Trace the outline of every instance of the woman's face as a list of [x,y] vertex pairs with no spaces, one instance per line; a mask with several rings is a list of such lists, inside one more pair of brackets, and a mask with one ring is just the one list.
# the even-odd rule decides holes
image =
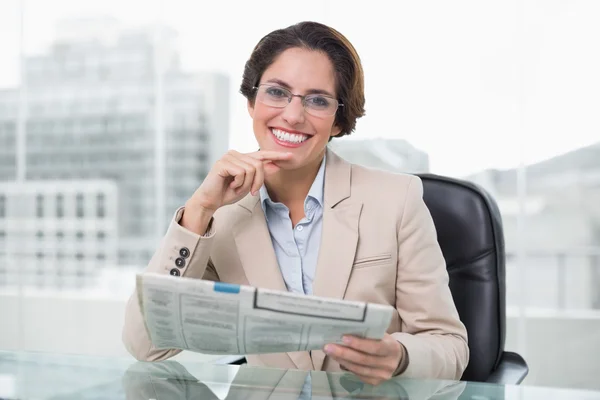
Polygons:
[[[254,104],[248,103],[248,109],[253,121],[254,133],[261,150],[271,150],[293,153],[292,159],[276,163],[283,169],[292,170],[319,163],[330,137],[340,133],[340,129],[334,125],[335,115],[319,116],[312,115],[304,109],[301,98],[295,96],[283,109],[267,105],[257,99]],[[323,53],[299,48],[292,48],[282,52],[265,71],[259,83],[285,88],[294,94],[305,95],[317,92],[337,99],[334,70],[329,58]],[[280,95],[281,91],[275,88],[273,94]]]

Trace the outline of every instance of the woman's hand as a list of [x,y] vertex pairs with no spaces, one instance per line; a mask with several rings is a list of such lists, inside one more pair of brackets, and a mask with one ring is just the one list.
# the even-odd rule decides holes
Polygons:
[[390,335],[386,333],[384,337],[380,340],[368,339],[349,336],[344,337],[344,345],[329,344],[325,346],[324,352],[339,363],[341,368],[354,373],[358,376],[360,380],[368,384],[377,385],[391,378],[402,360],[404,352],[401,344]]
[[266,175],[276,172],[280,168],[273,162],[288,160],[292,157],[291,153],[271,151],[260,151],[244,154],[231,150],[216,162],[200,186],[186,203],[184,213],[181,224],[188,229],[203,235],[211,218],[215,211],[223,206],[237,202],[249,193],[256,194],[263,184]]

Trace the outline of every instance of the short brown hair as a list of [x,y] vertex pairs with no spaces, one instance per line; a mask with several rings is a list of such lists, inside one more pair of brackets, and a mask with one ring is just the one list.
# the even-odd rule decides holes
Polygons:
[[249,59],[245,65],[240,91],[250,102],[254,104],[255,96],[254,87],[258,85],[264,72],[275,60],[284,51],[291,48],[303,48],[322,52],[328,56],[333,65],[336,77],[336,90],[339,100],[344,106],[338,109],[335,119],[335,125],[341,129],[339,137],[350,134],[355,128],[357,119],[365,114],[364,83],[363,71],[360,59],[353,45],[340,33],[331,27],[315,22],[301,22],[283,29],[275,30],[262,38],[255,47]]

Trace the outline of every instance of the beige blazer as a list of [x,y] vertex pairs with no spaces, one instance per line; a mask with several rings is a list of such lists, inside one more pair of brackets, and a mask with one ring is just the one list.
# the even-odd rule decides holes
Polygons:
[[[459,319],[448,285],[448,276],[431,216],[422,199],[422,183],[418,177],[375,170],[348,163],[328,149],[325,174],[322,238],[313,286],[313,295],[393,305],[396,309],[388,330],[407,349],[409,364],[401,376],[426,378],[459,379],[467,365],[469,355],[466,329]],[[248,195],[237,203],[223,207],[216,212],[209,232],[202,237],[178,225],[183,209],[178,210],[161,244],[147,266],[146,271],[169,274],[181,248],[189,248],[190,254],[185,267],[181,269],[182,276],[286,291],[272,244],[259,196]],[[158,350],[154,348],[147,334],[136,297],[134,292],[127,305],[123,335],[124,345],[136,359],[150,361],[168,359],[181,350]],[[334,371],[340,370],[339,364],[329,358],[321,351],[247,355],[248,364],[285,368]]]

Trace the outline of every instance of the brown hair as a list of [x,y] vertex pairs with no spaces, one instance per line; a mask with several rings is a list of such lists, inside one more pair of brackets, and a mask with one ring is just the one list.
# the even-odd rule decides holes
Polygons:
[[331,27],[315,22],[301,22],[283,29],[275,30],[262,38],[255,47],[245,66],[240,91],[253,105],[255,98],[255,92],[253,88],[258,85],[264,72],[275,60],[284,51],[291,48],[303,48],[322,52],[328,56],[333,65],[336,77],[336,90],[338,99],[344,106],[339,108],[336,114],[335,123],[341,130],[339,137],[350,134],[355,128],[357,119],[365,114],[364,83],[363,71],[359,56],[350,42],[340,33]]

